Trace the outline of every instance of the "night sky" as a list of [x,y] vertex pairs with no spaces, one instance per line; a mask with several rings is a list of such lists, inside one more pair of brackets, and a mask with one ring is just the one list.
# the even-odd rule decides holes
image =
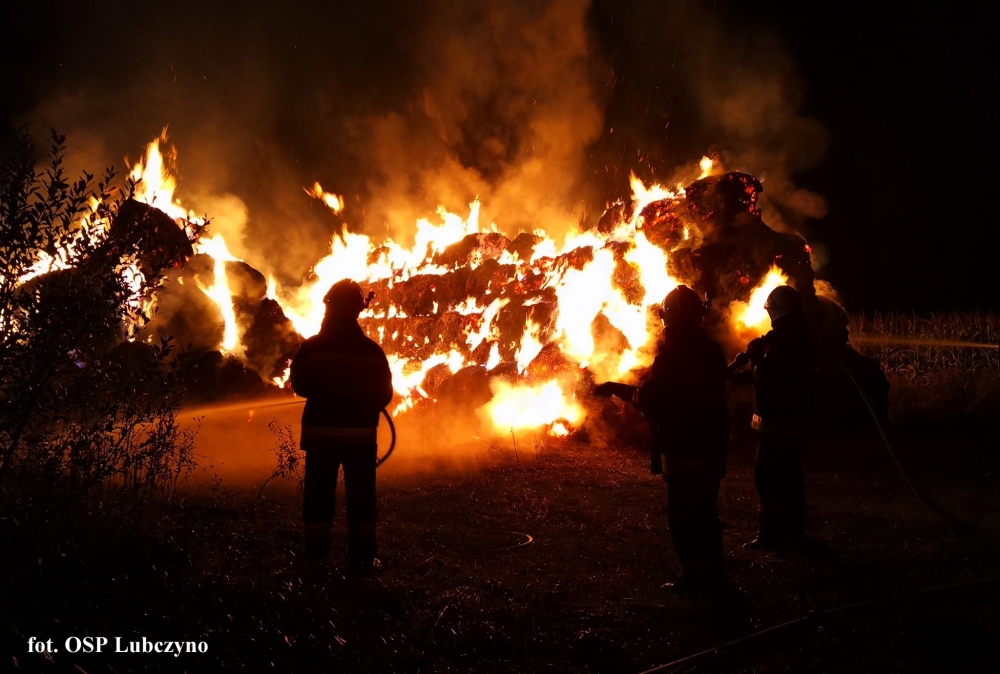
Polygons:
[[[1000,310],[995,258],[994,158],[997,154],[998,86],[991,23],[973,3],[802,2],[797,9],[774,2],[594,2],[584,15],[590,50],[585,64],[603,122],[583,152],[581,200],[591,220],[603,204],[627,192],[627,173],[661,178],[711,152],[737,157],[741,168],[780,166],[765,184],[785,205],[799,203],[788,194],[821,195],[827,204],[825,217],[809,207],[783,218],[815,244],[822,257],[819,275],[833,283],[849,310]],[[181,155],[181,180],[238,195],[250,208],[250,230],[263,238],[281,222],[302,221],[302,240],[324,239],[336,224],[302,196],[300,187],[317,179],[347,194],[352,224],[373,216],[367,205],[380,182],[378,162],[367,155],[363,119],[396,115],[406,120],[406,142],[422,160],[432,160],[441,139],[423,143],[435,127],[415,113],[425,89],[445,91],[450,81],[435,76],[450,53],[442,47],[451,32],[475,35],[484,16],[494,15],[442,0],[435,2],[306,3],[174,3],[145,8],[106,2],[4,3],[0,115],[14,123],[29,120],[35,133],[53,123],[70,134],[69,145],[90,162],[119,162],[124,153],[133,157],[167,123]],[[447,149],[489,183],[525,149],[513,124],[532,115],[513,106],[502,115],[491,113],[509,102],[502,67],[450,138]],[[715,97],[734,92],[753,103],[757,88],[771,83],[781,92],[773,126],[744,128],[713,113]],[[469,129],[492,128],[502,150],[471,136]],[[527,83],[516,94],[531,97]]]
[[830,152],[821,165],[801,176],[801,182],[828,197],[830,214],[810,227],[833,252],[826,274],[842,289],[851,307],[927,310],[966,309],[1000,309],[1000,281],[997,276],[996,160],[1000,147],[997,122],[1000,111],[1000,90],[993,32],[984,7],[975,3],[875,3],[845,11],[840,3],[808,3],[809,13],[786,13],[769,3],[758,3],[764,21],[773,21],[793,52],[809,87],[803,111],[819,119],[832,133]]

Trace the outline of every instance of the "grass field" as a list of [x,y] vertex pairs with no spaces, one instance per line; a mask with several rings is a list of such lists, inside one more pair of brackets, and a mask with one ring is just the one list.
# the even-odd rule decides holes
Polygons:
[[[422,473],[379,480],[382,573],[374,581],[344,579],[344,517],[338,512],[336,552],[329,565],[309,565],[300,560],[299,494],[293,485],[274,483],[254,509],[252,488],[202,495],[128,528],[90,515],[90,530],[21,532],[4,555],[3,577],[21,579],[4,587],[2,648],[22,671],[212,671],[224,666],[254,671],[503,672],[640,672],[733,638],[714,627],[707,606],[678,598],[659,587],[678,573],[664,520],[665,486],[647,472],[648,459],[633,447],[598,448],[572,444],[520,450],[520,462],[498,442],[472,469],[451,473]],[[951,510],[978,523],[977,531],[958,534],[929,514],[908,491],[870,431],[815,444],[806,454],[811,536],[821,542],[810,554],[770,555],[741,549],[755,534],[756,501],[752,479],[753,444],[748,429],[739,428],[720,504],[730,576],[744,593],[750,614],[742,630],[751,632],[819,610],[919,589],[1000,575],[1000,462],[995,425],[903,434],[897,444],[917,479]],[[1000,583],[941,591],[854,609],[752,640],[670,671],[699,672],[993,671],[1000,638]],[[207,641],[208,654],[167,657],[54,654],[52,662],[25,652],[28,635],[56,639],[86,635]]]
[[[753,481],[754,439],[747,426],[746,394],[734,394],[734,433],[731,458],[720,501],[729,574],[745,599],[746,612],[724,614],[660,588],[679,573],[666,526],[664,484],[648,472],[648,461],[636,432],[607,445],[577,440],[520,444],[516,456],[508,437],[482,442],[451,470],[432,463],[405,443],[379,478],[381,572],[373,579],[347,579],[342,492],[339,497],[334,556],[327,565],[301,561],[300,494],[294,481],[275,480],[256,498],[271,459],[259,448],[249,452],[249,436],[261,443],[264,422],[240,410],[223,424],[202,427],[204,442],[226,446],[231,478],[193,488],[177,503],[147,508],[125,520],[116,508],[57,514],[48,521],[0,521],[0,670],[51,672],[205,672],[233,666],[247,671],[512,672],[641,672],[818,611],[817,616],[670,667],[669,672],[993,672],[1000,643],[1000,581],[960,585],[1000,577],[1000,355],[996,349],[972,349],[939,342],[996,343],[1000,321],[989,314],[957,314],[924,319],[897,315],[854,318],[851,334],[889,337],[909,343],[856,342],[862,351],[878,360],[892,383],[893,445],[909,471],[944,507],[977,526],[958,531],[934,517],[907,488],[872,427],[814,441],[805,452],[810,518],[810,549],[777,556],[742,549],[755,535],[757,504]],[[208,653],[173,656],[69,654],[62,644],[70,636],[207,642]],[[27,653],[32,635],[61,649],[49,656]]]

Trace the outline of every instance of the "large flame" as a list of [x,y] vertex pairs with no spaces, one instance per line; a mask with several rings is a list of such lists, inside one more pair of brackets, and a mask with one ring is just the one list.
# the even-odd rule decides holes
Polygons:
[[244,352],[238,333],[235,310],[226,272],[226,263],[240,261],[231,254],[222,235],[217,234],[209,238],[202,238],[195,245],[195,251],[212,257],[214,261],[214,274],[213,285],[206,287],[199,283],[200,288],[216,305],[222,314],[224,326],[224,334],[221,346],[222,352],[239,356]]
[[[533,232],[539,239],[524,257],[505,249],[496,261],[513,267],[518,284],[526,278],[542,279],[541,290],[554,294],[557,304],[550,321],[544,325],[528,313],[520,340],[504,346],[518,374],[527,375],[531,364],[550,343],[577,369],[589,368],[596,378],[634,378],[633,370],[650,365],[659,325],[652,308],[679,284],[668,272],[668,252],[648,241],[641,212],[651,203],[683,197],[682,185],[672,190],[657,184],[647,185],[632,174],[632,214],[608,230],[574,231],[557,244],[542,228]],[[389,238],[379,241],[343,228],[331,241],[329,252],[313,266],[307,282],[285,287],[269,274],[265,296],[278,302],[295,329],[305,338],[319,332],[325,309],[323,298],[333,283],[346,278],[363,283],[387,282],[388,286],[415,278],[447,274],[452,269],[436,263],[436,256],[471,234],[497,233],[496,224],[480,225],[480,202],[475,200],[464,217],[439,206],[435,219],[418,219],[412,243],[402,243]],[[502,363],[499,320],[510,299],[491,295],[488,289],[483,296],[468,298],[458,304],[443,297],[432,304],[435,316],[447,311],[462,316],[464,331],[458,344],[444,342],[417,344],[404,332],[402,339],[428,355],[418,358],[388,353],[399,403],[393,413],[400,414],[431,395],[424,389],[426,374],[441,365],[453,373],[477,362],[491,369]],[[551,435],[565,436],[584,419],[585,411],[573,394],[581,375],[571,367],[538,379],[515,381],[495,378],[491,383],[492,398],[481,410],[497,432],[543,429]],[[175,149],[163,150],[167,130],[150,144],[129,175],[136,182],[135,197],[165,212],[181,224],[191,221],[204,225],[176,199]],[[244,351],[226,269],[228,263],[238,262],[220,233],[198,240],[195,250],[214,259],[214,279],[211,286],[198,285],[219,309],[224,328],[220,350],[241,358]],[[774,266],[745,303],[734,303],[729,309],[733,326],[743,336],[755,336],[770,326],[763,305],[769,292],[788,279]],[[315,183],[303,191],[342,216],[344,199]],[[399,337],[399,322],[376,322],[371,336],[384,343]],[[361,317],[378,319],[407,318],[398,306],[382,304],[378,312],[366,310]],[[621,336],[596,338],[594,325],[599,316]],[[38,262],[36,275],[59,267],[60,252]],[[638,283],[626,294],[614,279],[626,269]],[[721,169],[713,159],[704,156],[699,165],[701,178]],[[467,264],[473,270],[483,263],[483,253],[477,250]],[[281,387],[289,380],[287,367],[273,382]],[[521,305],[528,310],[536,300],[532,298]],[[682,235],[686,241],[691,235],[686,226]]]
[[[514,431],[520,431],[553,426],[558,422],[566,422],[572,425],[579,423],[584,415],[583,409],[575,399],[560,388],[560,382],[555,380],[535,385],[514,385],[501,380],[495,380],[492,384],[493,398],[484,408],[485,413],[498,430],[507,429]],[[565,423],[560,428],[565,431]],[[559,435],[559,429],[554,434]]]
[[304,191],[311,196],[320,200],[335,213],[340,213],[344,207],[343,197],[335,194],[326,192],[319,182],[315,182],[312,189],[304,188]]
[[[649,310],[679,283],[667,273],[667,252],[650,243],[642,231],[641,212],[648,204],[683,194],[655,184],[648,186],[632,175],[633,217],[607,234],[590,231],[570,232],[560,246],[541,229],[533,233],[541,238],[526,260],[505,251],[499,262],[516,266],[518,279],[540,270],[544,275],[544,287],[552,287],[559,304],[554,322],[544,339],[541,325],[528,319],[515,353],[517,371],[523,373],[548,342],[555,342],[569,360],[604,377],[620,377],[651,362],[656,325]],[[433,263],[433,257],[469,235],[497,232],[496,225],[480,226],[480,203],[472,202],[465,218],[439,206],[436,220],[418,219],[412,244],[406,245],[389,238],[380,242],[345,229],[332,238],[329,253],[314,265],[310,281],[296,287],[282,287],[269,275],[266,296],[277,301],[297,331],[306,338],[319,332],[325,310],[323,297],[333,283],[346,278],[364,283],[405,281],[417,275],[441,275],[450,270]],[[401,400],[397,414],[430,397],[422,385],[429,370],[444,363],[453,374],[471,363],[465,355],[488,343],[487,369],[500,364],[497,317],[509,300],[488,297],[470,298],[457,306],[441,308],[472,318],[465,329],[463,345],[440,344],[428,358],[416,359],[389,354],[394,386]],[[525,385],[494,383],[494,397],[484,410],[497,430],[548,427],[552,434],[565,434],[585,413],[571,394],[572,377]],[[145,157],[131,173],[141,186],[140,197],[176,218],[191,216],[174,197],[176,183],[168,173],[176,154],[160,152],[161,138],[149,144]],[[236,261],[221,234],[201,241],[195,249],[214,258],[215,283],[202,289],[218,307],[225,325],[221,350],[239,356],[242,350],[224,263]],[[616,265],[612,245],[628,245],[624,258],[637,271],[643,294],[638,301],[629,301],[613,281]],[[623,335],[626,344],[617,350],[595,342],[592,325],[600,314]],[[316,184],[303,190],[339,215],[343,212],[344,199]],[[558,256],[590,248],[590,260],[579,267],[552,264]],[[362,317],[389,318],[405,316],[396,306],[390,306],[377,315],[368,310]],[[714,162],[704,157],[700,166],[703,175],[711,170]],[[287,372],[274,379],[277,385],[287,382]],[[385,341],[384,326],[379,326],[377,337]],[[483,260],[474,258],[470,265],[474,268]]]
[[773,290],[781,285],[787,284],[789,278],[774,264],[762,281],[752,292],[748,303],[736,302],[734,308],[735,324],[742,337],[752,337],[762,335],[770,329],[770,318],[764,306],[768,297]]
[[191,232],[188,227],[193,224],[204,225],[205,221],[193,212],[184,208],[174,195],[177,185],[174,175],[174,167],[177,155],[176,150],[172,145],[165,155],[161,148],[161,143],[166,143],[168,139],[167,128],[163,128],[160,136],[149,143],[143,155],[133,167],[129,176],[134,184],[133,198],[160,210],[178,222],[190,236]]

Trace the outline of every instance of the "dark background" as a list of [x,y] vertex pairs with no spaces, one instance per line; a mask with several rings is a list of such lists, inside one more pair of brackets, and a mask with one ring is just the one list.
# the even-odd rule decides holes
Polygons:
[[812,227],[833,252],[826,274],[854,305],[868,309],[886,308],[926,310],[965,309],[1000,309],[1000,283],[997,278],[996,158],[998,154],[998,61],[995,51],[995,34],[984,8],[973,3],[874,3],[845,10],[842,3],[809,3],[809,13],[778,10],[773,3],[756,3],[789,43],[809,85],[803,111],[818,118],[832,133],[831,149],[824,163],[801,177],[804,184],[828,196],[830,214]]
[[[826,217],[789,219],[822,251],[820,276],[833,282],[849,310],[903,310],[1000,309],[995,276],[993,162],[997,152],[997,69],[988,11],[967,3],[809,2],[795,6],[771,2],[594,2],[589,12],[595,89],[604,113],[603,132],[588,148],[585,162],[594,209],[627,191],[627,172],[662,176],[710,151],[757,142],[773,156],[787,149],[779,141],[795,126],[737,139],[707,116],[699,78],[739,77],[748,63],[793,86],[795,117],[816,120],[826,132],[826,149],[812,160],[791,162],[786,168],[796,186],[826,197]],[[70,125],[69,143],[93,162],[118,162],[127,151],[133,158],[167,122],[182,155],[181,179],[238,193],[265,229],[294,218],[330,234],[322,210],[302,203],[301,186],[318,179],[343,187],[360,209],[367,198],[364,159],[340,122],[390,110],[406,114],[434,62],[419,59],[420,37],[453,28],[440,18],[455,15],[454,29],[477,25],[475,12],[443,0],[430,12],[419,2],[170,3],[147,7],[108,2],[5,3],[2,11],[2,115],[7,121]],[[477,162],[475,147],[458,154]]]

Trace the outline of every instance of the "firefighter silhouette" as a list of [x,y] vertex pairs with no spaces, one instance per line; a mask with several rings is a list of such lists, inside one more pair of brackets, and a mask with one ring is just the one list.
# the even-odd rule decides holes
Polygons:
[[387,358],[380,346],[365,335],[356,319],[366,304],[361,287],[351,280],[335,283],[325,297],[326,312],[319,334],[304,341],[291,364],[291,385],[297,394],[307,399],[302,418],[301,448],[306,453],[303,504],[303,517],[305,524],[305,551],[308,559],[324,560],[329,552],[337,480],[340,467],[344,469],[350,566],[353,571],[365,572],[377,566],[376,522],[377,518],[376,491],[377,430],[380,412],[391,400],[393,391]]
[[649,375],[638,388],[616,383],[598,384],[593,393],[602,396],[615,395],[634,404],[646,418],[652,431],[651,472],[662,475],[667,485],[668,520],[671,537],[682,571],[676,582],[666,585],[680,591],[711,598],[727,587],[720,524],[717,506],[721,480],[725,476],[730,434],[726,392],[727,364],[721,347],[707,336],[701,325],[708,308],[693,290],[682,284],[666,296],[661,309],[665,332]]
[[771,320],[772,329],[763,336],[750,342],[745,353],[739,355],[730,366],[730,379],[734,384],[754,386],[754,410],[752,427],[758,434],[758,447],[755,463],[755,483],[760,507],[758,536],[747,546],[765,549],[781,549],[788,543],[803,543],[805,538],[806,501],[801,453],[801,445],[812,420],[815,395],[815,358],[811,334],[798,293],[790,286],[779,286],[768,296],[765,306]]

